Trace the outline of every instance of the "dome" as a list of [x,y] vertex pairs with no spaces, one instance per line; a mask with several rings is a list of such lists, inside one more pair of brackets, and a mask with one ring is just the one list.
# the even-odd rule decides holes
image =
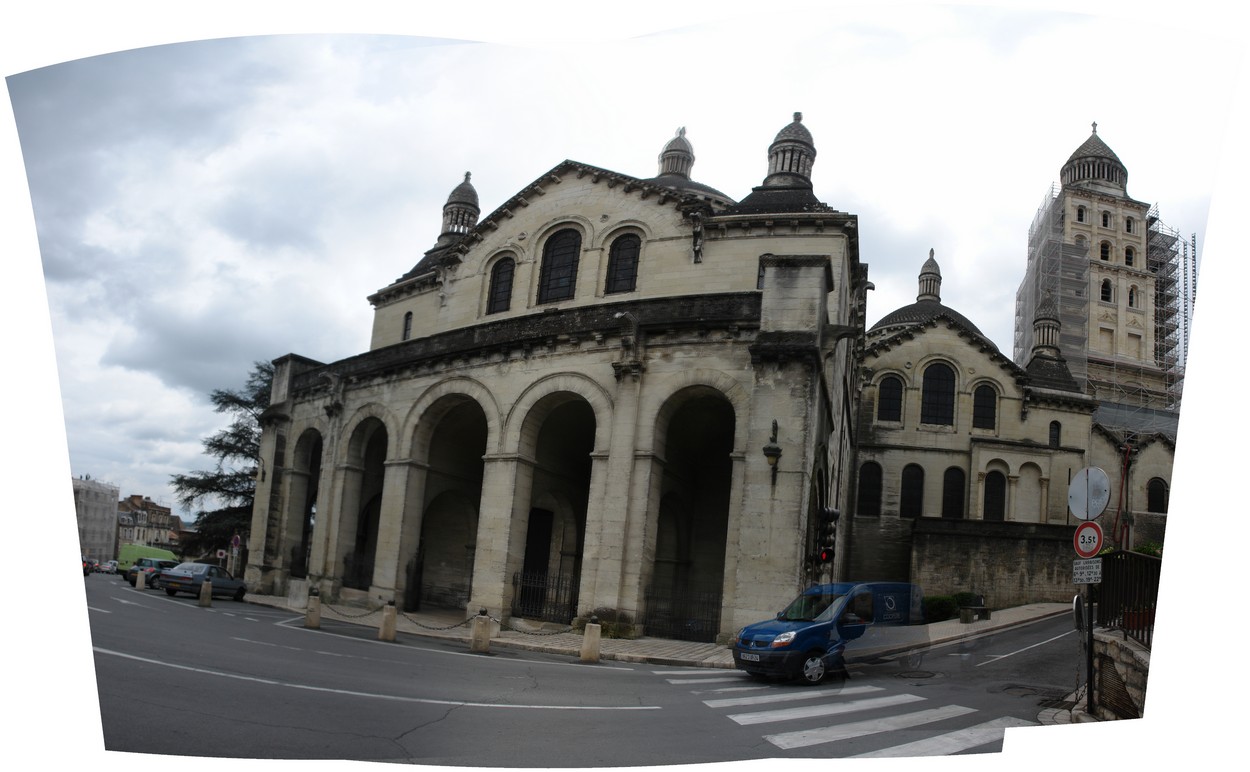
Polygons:
[[1097,134],[1097,124],[1093,122],[1091,135],[1069,158],[1061,170],[1061,181],[1064,186],[1071,185],[1119,195],[1126,195],[1127,169],[1111,149]]
[[773,144],[785,142],[800,142],[806,144],[814,149],[814,143],[813,138],[810,132],[802,123],[802,112],[795,112],[793,115],[793,122],[782,129],[776,136]]
[[455,187],[450,194],[445,205],[459,204],[472,206],[474,208],[479,208],[479,201],[477,193],[470,181],[471,176],[471,172],[465,172],[464,181]]
[[875,324],[870,331],[887,330],[894,327],[907,327],[931,322],[941,317],[947,318],[983,338],[984,334],[969,320],[958,312],[940,303],[940,290],[941,278],[940,267],[935,258],[935,251],[931,249],[928,258],[923,265],[919,277],[919,292],[915,303],[898,309],[888,314]]
[[693,194],[702,198],[711,198],[726,204],[733,204],[732,200],[722,192],[691,179],[691,172],[695,158],[692,145],[685,137],[685,127],[680,127],[673,138],[667,142],[659,156],[659,175],[646,181],[681,192]]

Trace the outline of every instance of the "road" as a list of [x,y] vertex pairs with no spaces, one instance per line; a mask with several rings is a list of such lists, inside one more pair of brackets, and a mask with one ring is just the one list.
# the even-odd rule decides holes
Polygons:
[[853,667],[848,681],[819,687],[757,682],[736,671],[618,663],[582,664],[572,658],[493,647],[490,655],[470,654],[465,644],[401,635],[397,643],[378,642],[374,628],[324,620],[321,631],[302,628],[303,617],[284,610],[220,600],[202,609],[193,597],[135,590],[121,580],[97,574],[85,581],[106,750],[239,758],[344,759],[462,766],[575,767],[658,765],[777,758],[829,758],[866,755],[941,755],[999,750],[1005,728],[1034,725],[1042,705],[1072,692],[1080,663],[1079,644],[1065,617],[929,651],[922,666],[908,672],[890,661]]

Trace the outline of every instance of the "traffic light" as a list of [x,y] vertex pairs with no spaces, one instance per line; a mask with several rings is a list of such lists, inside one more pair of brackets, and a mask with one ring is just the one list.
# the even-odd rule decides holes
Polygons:
[[817,536],[818,547],[816,553],[816,562],[821,563],[831,563],[834,559],[837,530],[837,523],[841,513],[835,508],[824,507],[820,509]]

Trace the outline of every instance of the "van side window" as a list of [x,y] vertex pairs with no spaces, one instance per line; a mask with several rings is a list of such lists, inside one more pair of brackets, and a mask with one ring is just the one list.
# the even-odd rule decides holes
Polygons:
[[847,611],[844,616],[844,621],[848,621],[854,623],[864,623],[871,622],[873,618],[873,596],[870,592],[856,595],[847,606]]

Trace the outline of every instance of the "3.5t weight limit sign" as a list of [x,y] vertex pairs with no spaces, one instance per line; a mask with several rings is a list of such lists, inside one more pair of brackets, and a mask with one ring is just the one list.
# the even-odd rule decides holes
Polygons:
[[1095,521],[1083,521],[1077,526],[1074,536],[1074,545],[1077,555],[1081,558],[1090,558],[1096,556],[1101,549],[1103,540],[1103,533],[1101,528]]

